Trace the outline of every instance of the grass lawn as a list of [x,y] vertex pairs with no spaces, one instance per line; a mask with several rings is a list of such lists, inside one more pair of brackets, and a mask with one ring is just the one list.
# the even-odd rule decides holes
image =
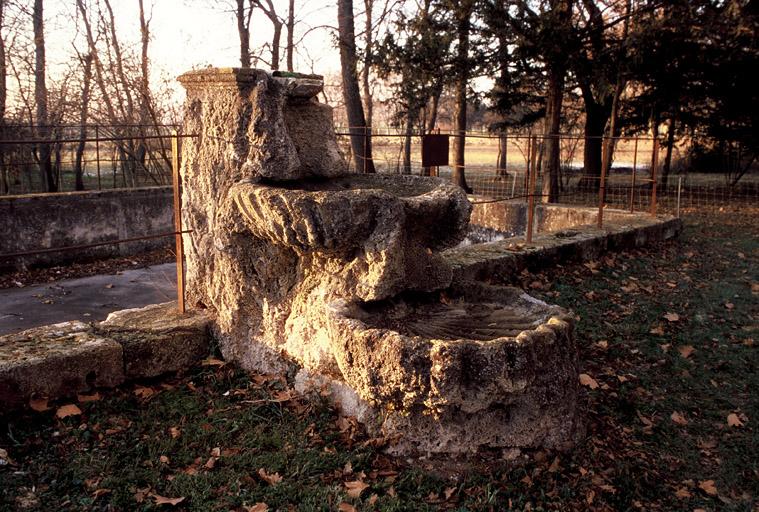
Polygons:
[[643,250],[610,255],[598,262],[568,265],[538,274],[522,274],[519,284],[537,296],[572,309],[578,316],[577,330],[584,384],[581,397],[587,420],[587,436],[571,453],[529,452],[510,463],[493,461],[473,467],[457,480],[427,470],[425,462],[396,460],[382,454],[382,439],[369,439],[353,421],[337,418],[324,397],[296,397],[282,378],[246,374],[230,366],[206,365],[180,377],[124,387],[76,404],[82,413],[57,419],[57,403],[47,411],[0,416],[0,510],[345,510],[717,510],[756,511],[759,498],[759,361],[756,348],[759,287],[759,216],[755,210],[686,218],[686,230],[680,240]]

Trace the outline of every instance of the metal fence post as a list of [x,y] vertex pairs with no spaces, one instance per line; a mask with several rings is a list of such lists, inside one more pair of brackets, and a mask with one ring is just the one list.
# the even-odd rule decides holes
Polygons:
[[651,169],[651,188],[650,215],[655,216],[657,212],[657,174],[658,160],[659,140],[655,137],[653,140]]
[[678,179],[677,195],[676,210],[676,217],[680,219],[680,212],[681,196],[681,192],[682,176],[679,176]]
[[634,141],[634,154],[632,174],[631,180],[630,203],[630,213],[634,213],[634,200],[636,180],[637,157],[638,153],[638,137],[636,137]]
[[182,229],[181,208],[180,180],[179,157],[179,139],[177,130],[172,130],[172,166],[173,188],[173,203],[175,232],[175,246],[177,281],[177,291],[178,309],[181,315],[185,313],[184,274],[184,258]]
[[[529,187],[528,196],[527,228],[526,235],[526,243],[532,243],[534,225],[535,199],[534,195],[536,176],[536,168],[534,154],[537,152],[531,151],[528,166]],[[537,137],[533,136],[532,145],[533,150],[537,148]]]
[[363,157],[363,173],[365,174],[367,173],[368,147],[368,136],[369,138],[368,130],[368,126],[364,126],[364,143],[363,152],[364,150]]
[[101,169],[100,158],[99,135],[99,126],[95,124],[95,136],[96,152],[97,174],[98,186],[98,190],[101,190]]
[[603,214],[606,190],[605,189],[607,169],[609,165],[610,155],[610,144],[611,139],[602,137],[602,165],[599,188],[599,209],[597,219],[598,228],[603,228]]

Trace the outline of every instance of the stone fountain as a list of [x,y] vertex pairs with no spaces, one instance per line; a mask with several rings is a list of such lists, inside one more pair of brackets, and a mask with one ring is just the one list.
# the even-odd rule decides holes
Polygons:
[[198,135],[184,140],[182,155],[183,221],[192,234],[185,235],[188,303],[211,311],[215,319],[214,329],[225,358],[254,371],[289,373],[302,386],[313,384],[331,389],[332,398],[345,414],[357,416],[369,429],[399,438],[392,450],[402,453],[463,453],[524,447],[563,447],[578,436],[577,401],[578,366],[571,319],[561,308],[543,303],[514,288],[452,282],[452,271],[441,252],[464,238],[472,208],[464,191],[437,177],[351,174],[339,151],[330,108],[315,99],[324,86],[320,76],[270,73],[254,69],[206,69],[185,73],[179,79],[187,91],[184,132]]

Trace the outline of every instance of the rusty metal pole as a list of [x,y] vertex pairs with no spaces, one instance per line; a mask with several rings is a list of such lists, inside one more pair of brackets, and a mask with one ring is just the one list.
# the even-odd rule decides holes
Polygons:
[[173,204],[175,231],[176,231],[175,240],[176,269],[177,273],[177,293],[178,309],[180,314],[184,314],[186,310],[185,306],[184,279],[184,257],[182,227],[181,210],[180,178],[179,159],[179,139],[177,130],[173,129],[171,137],[172,158],[173,196]]
[[95,124],[95,136],[96,152],[97,172],[98,186],[98,190],[101,190],[101,170],[100,159],[99,136],[99,126]]
[[527,158],[523,189],[523,195],[527,195],[528,193],[529,182],[531,161],[532,157],[532,137],[530,134],[527,139]]
[[632,174],[631,180],[630,203],[630,213],[634,213],[634,199],[636,180],[637,155],[638,153],[638,137],[636,137],[634,143],[634,156]]
[[367,165],[368,155],[367,157],[368,149],[368,126],[364,126],[364,146],[363,151],[364,149],[363,160],[363,173],[365,174],[367,173],[367,169],[368,163]]
[[599,188],[599,209],[597,219],[599,229],[603,227],[603,214],[606,190],[606,177],[610,159],[610,150],[611,138],[606,138],[602,137],[602,165]]
[[532,243],[534,226],[535,200],[534,193],[535,187],[537,166],[535,164],[535,155],[537,147],[537,137],[535,136],[532,141],[531,145],[533,150],[530,154],[530,161],[528,165],[529,186],[528,199],[527,225],[526,238],[526,243]]
[[657,176],[658,160],[659,142],[658,138],[654,138],[653,141],[652,155],[651,170],[651,194],[650,215],[655,216],[657,212]]

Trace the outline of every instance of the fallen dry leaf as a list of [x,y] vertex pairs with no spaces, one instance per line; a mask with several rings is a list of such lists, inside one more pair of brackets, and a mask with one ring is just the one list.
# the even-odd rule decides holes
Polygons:
[[134,393],[137,397],[141,399],[146,400],[155,394],[155,392],[152,388],[140,386],[137,386],[134,391]]
[[346,494],[352,498],[358,498],[365,489],[369,487],[369,485],[359,480],[354,481],[346,482],[344,484],[347,490]]
[[151,494],[155,501],[155,505],[168,505],[175,506],[184,501],[186,497],[172,498],[165,497],[157,494]]
[[341,502],[338,506],[338,511],[341,512],[356,512],[356,508],[351,505],[345,502]]
[[181,430],[179,428],[175,427],[171,427],[170,426],[169,431],[170,436],[174,439],[178,438],[181,434]]
[[650,334],[659,335],[664,335],[665,333],[663,326],[659,325],[658,326],[653,328],[650,330]]
[[685,488],[680,488],[675,492],[675,496],[680,499],[686,499],[691,497],[692,496],[690,492]]
[[668,312],[663,316],[667,321],[672,322],[676,322],[680,320],[680,318],[678,314],[673,312]]
[[698,487],[702,490],[707,494],[711,496],[716,496],[718,493],[714,480],[707,480],[699,482]]
[[682,413],[678,412],[679,411],[674,411],[671,415],[671,420],[678,425],[684,426],[688,424],[687,420]]
[[48,402],[48,398],[32,398],[29,404],[31,409],[37,412],[43,412],[49,410]]
[[581,385],[589,387],[591,389],[598,389],[599,385],[596,380],[589,375],[584,373],[579,375],[579,380]]
[[733,413],[732,413],[727,416],[727,422],[728,426],[733,427],[740,427],[744,426],[744,423],[737,414]]
[[281,482],[283,479],[278,473],[268,474],[264,468],[258,469],[258,475],[265,481],[271,485],[275,485]]
[[268,512],[269,508],[267,504],[259,502],[249,507],[245,506],[242,508],[244,508],[246,512]]
[[204,359],[201,363],[202,366],[216,366],[220,367],[225,365],[226,363],[223,361],[219,359],[213,358],[206,358],[208,359]]
[[678,347],[678,351],[682,357],[687,359],[695,350],[694,346],[689,345],[686,345]]
[[101,400],[101,395],[97,392],[93,393],[95,394],[78,394],[77,396],[77,400],[82,403],[92,402]]
[[56,412],[56,417],[62,419],[71,416],[81,415],[82,411],[74,404],[70,404],[59,407]]

